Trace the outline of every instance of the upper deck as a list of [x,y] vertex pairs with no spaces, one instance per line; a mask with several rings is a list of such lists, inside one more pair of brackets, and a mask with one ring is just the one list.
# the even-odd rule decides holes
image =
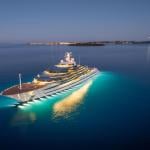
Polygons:
[[73,57],[71,52],[66,52],[64,59],[65,60],[62,59],[59,64],[55,65],[59,68],[69,68],[77,65],[75,60],[74,57]]

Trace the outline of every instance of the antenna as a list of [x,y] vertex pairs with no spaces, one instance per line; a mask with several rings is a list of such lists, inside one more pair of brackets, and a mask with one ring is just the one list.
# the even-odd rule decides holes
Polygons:
[[19,89],[21,90],[22,89],[22,85],[20,84],[22,84],[21,79],[21,73],[19,73]]

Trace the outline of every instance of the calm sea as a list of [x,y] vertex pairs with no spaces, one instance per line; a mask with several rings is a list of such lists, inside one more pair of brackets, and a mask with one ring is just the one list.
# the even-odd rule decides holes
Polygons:
[[85,65],[97,67],[102,72],[93,80],[84,85],[79,87],[40,101],[28,105],[21,108],[16,108],[12,106],[17,101],[1,96],[0,97],[0,150],[7,148],[10,149],[21,149],[25,148],[32,149],[70,149],[92,149],[148,149],[150,146],[150,45],[110,45],[102,47],[80,47],[58,46],[36,46],[14,45],[0,45],[0,91],[10,86],[18,83],[18,73],[22,73],[23,78],[23,82],[30,81],[32,80],[34,76],[46,69],[51,67],[61,59],[66,51],[72,51],[77,61]]

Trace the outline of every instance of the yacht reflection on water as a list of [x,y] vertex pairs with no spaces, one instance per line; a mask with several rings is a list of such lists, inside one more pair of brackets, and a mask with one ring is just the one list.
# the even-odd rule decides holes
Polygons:
[[74,110],[75,112],[77,108],[83,101],[85,96],[88,91],[88,90],[91,85],[93,81],[91,80],[79,89],[75,91],[70,95],[62,100],[57,102],[53,105],[53,119],[56,119],[60,117],[67,118],[69,117],[70,113],[74,112]]
[[16,113],[13,118],[12,117],[11,124],[12,126],[27,125],[35,122],[36,120],[36,116],[35,112],[30,112],[32,111],[28,112],[24,111],[25,110],[18,109]]

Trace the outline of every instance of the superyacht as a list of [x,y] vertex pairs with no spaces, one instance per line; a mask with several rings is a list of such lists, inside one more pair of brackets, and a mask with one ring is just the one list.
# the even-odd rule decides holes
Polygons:
[[1,95],[9,97],[17,100],[19,104],[16,104],[16,106],[20,105],[25,104],[32,101],[45,99],[50,97],[56,94],[69,89],[85,83],[92,79],[98,74],[99,74],[99,70],[96,68],[91,68],[87,66],[83,66],[79,64],[77,64],[71,52],[66,52],[64,59],[60,60],[60,62],[56,65],[55,65],[53,70],[48,69],[39,74],[34,78],[32,82],[22,83],[21,78],[21,74],[19,74],[19,84],[6,89],[5,90],[1,92]]

